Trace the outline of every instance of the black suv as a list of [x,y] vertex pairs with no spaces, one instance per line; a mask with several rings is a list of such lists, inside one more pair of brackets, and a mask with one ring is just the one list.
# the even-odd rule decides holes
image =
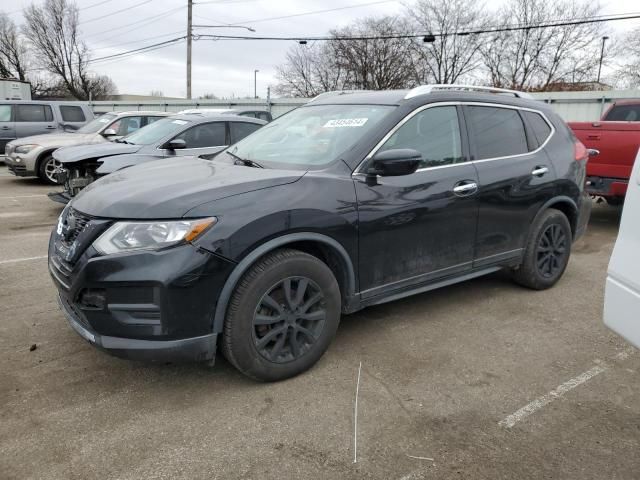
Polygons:
[[72,327],[95,346],[121,357],[155,359],[192,359],[213,362],[218,342],[229,361],[247,376],[262,380],[279,380],[305,371],[320,358],[335,335],[340,315],[507,268],[519,284],[536,289],[552,287],[567,267],[572,243],[586,228],[591,202],[584,189],[587,152],[561,119],[544,104],[526,99],[523,93],[493,89],[481,93],[461,87],[422,86],[410,91],[361,92],[325,94],[268,124],[210,161],[194,158],[168,159],[114,173],[91,184],[64,209],[49,244],[49,269],[59,291],[60,304]]

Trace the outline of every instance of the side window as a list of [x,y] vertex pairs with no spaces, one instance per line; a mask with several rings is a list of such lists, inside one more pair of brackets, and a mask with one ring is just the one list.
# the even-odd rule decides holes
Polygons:
[[521,113],[525,118],[530,127],[533,131],[535,137],[536,143],[535,147],[538,147],[545,143],[552,131],[551,127],[549,125],[542,116],[538,113],[527,111],[521,111]]
[[150,116],[146,117],[146,125],[149,125],[160,119],[165,118],[166,117],[156,116]]
[[244,138],[258,129],[262,126],[258,124],[246,122],[230,122],[231,143],[234,143]]
[[11,121],[11,105],[0,105],[0,122],[7,122]]
[[462,162],[463,158],[461,146],[461,138],[457,110],[454,106],[428,108],[415,115],[395,132],[378,151],[384,151],[394,149],[411,149],[419,151],[422,155],[423,160],[419,168],[439,166]]
[[16,113],[15,122],[47,122],[53,120],[53,116],[51,108],[49,105],[16,105]]
[[224,122],[218,122],[214,123],[211,123],[196,125],[174,138],[184,140],[186,144],[186,148],[203,148],[217,146],[222,146],[226,145],[225,138],[226,138],[225,131],[226,130]]
[[619,105],[613,107],[606,116],[605,121],[640,121],[640,105]]
[[134,132],[140,128],[142,117],[126,117],[122,118],[111,124],[109,128],[115,130],[117,136],[125,136],[129,134]]
[[83,111],[81,107],[77,106],[60,106],[60,110],[63,121],[68,122],[85,122],[86,118]]
[[257,114],[258,118],[262,120],[269,121],[269,116],[267,112],[261,112]]
[[248,111],[246,112],[241,113],[238,115],[252,118],[256,118],[255,112]]
[[468,110],[472,133],[471,141],[475,144],[476,154],[476,160],[487,159],[522,154],[529,151],[523,122],[517,110],[507,108],[468,106]]

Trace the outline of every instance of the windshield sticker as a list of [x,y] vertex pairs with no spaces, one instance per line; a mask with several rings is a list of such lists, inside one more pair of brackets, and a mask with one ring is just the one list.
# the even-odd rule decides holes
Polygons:
[[335,119],[327,121],[327,123],[323,125],[323,128],[327,128],[350,127],[361,127],[367,122],[368,118],[346,118],[344,119]]
[[181,120],[175,120],[171,122],[174,124],[180,125],[184,125],[188,123],[187,121]]

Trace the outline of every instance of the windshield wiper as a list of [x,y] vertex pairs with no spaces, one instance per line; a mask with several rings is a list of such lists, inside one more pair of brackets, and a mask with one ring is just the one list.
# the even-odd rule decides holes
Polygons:
[[237,165],[242,165],[257,168],[264,168],[263,166],[258,163],[248,159],[244,159],[233,153],[229,151],[225,152],[237,160],[235,160],[234,164]]

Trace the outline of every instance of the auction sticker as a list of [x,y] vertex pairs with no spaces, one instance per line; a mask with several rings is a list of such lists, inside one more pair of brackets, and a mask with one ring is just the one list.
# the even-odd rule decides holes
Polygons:
[[327,128],[350,127],[361,127],[367,122],[368,118],[346,118],[344,119],[335,119],[327,121],[327,123],[323,125],[323,128]]

